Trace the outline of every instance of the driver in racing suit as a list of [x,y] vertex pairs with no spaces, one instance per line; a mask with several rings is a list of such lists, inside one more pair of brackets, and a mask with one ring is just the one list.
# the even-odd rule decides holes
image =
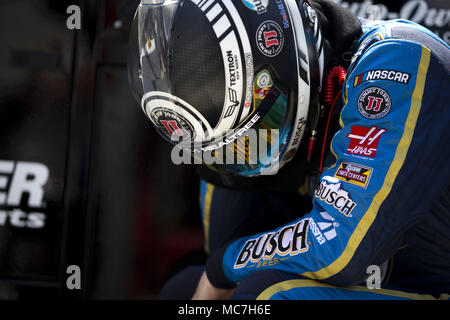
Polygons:
[[[237,48],[245,51],[246,44],[241,33],[246,31],[256,44],[252,49],[254,61],[253,106],[259,91],[258,55],[265,59],[260,65],[272,63],[270,59],[288,49],[290,37],[297,57],[294,96],[297,114],[290,119],[286,139],[278,146],[280,163],[287,162],[275,174],[262,165],[258,168],[220,165],[200,167],[202,209],[208,258],[205,265],[186,269],[168,283],[161,294],[163,298],[188,298],[193,292],[196,299],[218,299],[229,297],[236,299],[424,299],[447,298],[450,291],[450,242],[449,187],[450,169],[448,165],[450,112],[444,108],[450,97],[449,86],[450,55],[448,45],[427,29],[406,20],[378,21],[359,21],[344,9],[329,1],[208,1],[184,0],[170,20],[175,21],[171,29],[175,34],[183,23],[182,10],[191,10],[207,16],[221,45],[225,42],[222,30],[235,23],[241,42]],[[180,84],[159,86],[145,80],[150,72],[140,58],[142,108],[162,135],[173,137],[174,133],[200,134],[190,118],[171,105],[163,104],[172,114],[157,113],[165,89],[178,106],[188,99]],[[273,83],[260,106],[277,107],[283,90],[274,91],[277,83],[283,89],[284,65],[273,62],[273,68],[267,69]],[[238,64],[237,55],[232,55],[235,68],[240,67],[243,90],[239,100],[243,111],[248,106],[245,95],[245,63]],[[168,44],[170,71],[182,66],[172,57],[181,47],[175,40]],[[307,119],[297,116],[303,99],[301,88],[311,90],[306,98],[309,110]],[[381,284],[371,291],[364,281],[378,270]],[[236,17],[246,11],[255,19],[255,31]],[[191,115],[203,114],[205,123],[213,117],[196,104]],[[220,46],[226,67],[228,47]],[[222,124],[228,110],[223,111],[217,128]],[[288,92],[285,99],[289,108],[292,97]],[[302,141],[292,149],[292,139]],[[195,98],[183,107],[194,105]],[[220,17],[219,9],[228,13]],[[225,24],[216,22],[225,17]],[[180,76],[172,75],[170,82]],[[292,30],[291,38],[285,30]],[[184,39],[181,31],[177,37]]]

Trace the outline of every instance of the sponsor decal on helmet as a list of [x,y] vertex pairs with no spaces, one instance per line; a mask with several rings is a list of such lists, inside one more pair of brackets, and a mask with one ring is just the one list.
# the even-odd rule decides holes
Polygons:
[[296,146],[300,144],[306,125],[306,119],[303,117],[297,121],[297,123],[296,128],[295,128],[292,141],[292,145]]
[[155,108],[151,111],[150,116],[152,121],[159,131],[170,139],[172,135],[176,135],[180,137],[184,136],[188,136],[195,140],[195,132],[192,126],[187,119],[180,114],[172,110],[166,109],[161,107],[159,108]]
[[353,87],[355,87],[366,81],[379,80],[387,80],[395,82],[404,84],[408,84],[411,76],[411,74],[399,71],[391,70],[370,70],[355,77]]
[[238,101],[236,90],[232,89],[233,88],[228,88],[228,94],[229,104],[225,112],[224,117],[225,118],[229,117],[229,116],[233,115],[234,112],[237,106],[238,108],[239,104],[239,99]]
[[338,179],[329,176],[325,176],[316,190],[314,195],[316,199],[328,205],[332,206],[341,213],[347,217],[351,217],[351,213],[357,205],[352,199],[349,193],[342,187],[342,183]]
[[238,40],[234,31],[230,31],[220,42],[220,47],[222,52],[223,60],[225,67],[226,93],[224,107],[222,117],[218,126],[227,129],[232,127],[237,118],[242,97],[243,85],[243,79],[240,73],[242,69],[241,62],[241,53],[239,47]]
[[266,13],[269,2],[269,0],[242,0],[242,3],[248,8],[252,10],[257,12],[259,14]]
[[232,50],[228,50],[227,52],[226,50],[226,57],[228,64],[228,68],[229,82],[230,86],[234,86],[236,85],[236,81],[240,78],[239,71],[239,65],[238,58],[236,54],[234,56]]
[[259,88],[270,88],[269,86],[273,85],[272,84],[271,76],[270,75],[267,71],[263,71],[256,76],[256,83]]
[[334,177],[351,184],[362,188],[366,189],[371,177],[373,170],[373,168],[362,166],[363,165],[347,162],[342,162],[339,166],[335,173]]
[[[274,233],[265,233],[257,238],[247,240],[240,251],[234,265],[235,269],[243,268],[251,262],[255,263],[255,265],[248,265],[251,266],[262,267],[279,263],[279,260],[286,259],[282,256],[294,256],[300,253],[308,252],[309,247],[307,241],[310,219],[303,219],[294,224],[286,226]],[[279,256],[274,258],[275,254]]]
[[199,142],[209,139],[213,131],[207,120],[195,108],[185,101],[178,97],[165,92],[157,91],[150,91],[143,95],[141,103],[144,112],[161,134],[169,139],[176,137],[181,137],[185,140],[195,140]]
[[253,98],[252,89],[253,80],[252,77],[254,72],[253,61],[253,57],[251,53],[245,53],[244,56],[246,71],[247,76],[246,87],[246,93],[244,107],[245,109],[242,114],[241,117],[240,121],[242,121],[249,112],[250,111],[251,103]]
[[380,138],[387,130],[382,128],[380,129],[375,126],[371,127],[355,126],[351,126],[351,132],[346,136],[351,140],[347,149],[347,153],[352,155],[359,156],[366,158],[375,158],[377,150],[378,144]]
[[378,87],[369,87],[363,91],[360,95],[358,99],[358,110],[361,115],[366,118],[373,120],[382,118],[386,116],[389,112],[391,108],[391,99],[388,93],[384,90]]
[[276,4],[278,9],[279,9],[283,22],[283,26],[286,30],[287,29],[290,27],[288,15],[288,12],[285,7],[284,2],[283,0],[276,0]]
[[284,36],[282,28],[274,21],[269,20],[262,23],[258,28],[256,34],[256,40],[257,46],[260,52],[266,56],[270,57],[274,57],[278,55],[281,51],[283,47],[284,43]]
[[253,86],[254,96],[255,108],[259,108],[258,107],[264,99],[273,85],[272,77],[271,77],[269,72],[267,71],[269,70],[263,70],[257,74],[254,81]]

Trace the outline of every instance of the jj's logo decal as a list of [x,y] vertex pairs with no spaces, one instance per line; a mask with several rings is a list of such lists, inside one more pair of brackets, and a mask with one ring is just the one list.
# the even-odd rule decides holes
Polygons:
[[274,57],[278,55],[282,50],[284,42],[284,33],[282,29],[276,22],[270,20],[262,23],[258,28],[256,34],[256,38],[257,46],[261,53],[266,56],[270,57]]
[[358,110],[361,115],[366,118],[373,120],[382,118],[387,115],[390,111],[391,107],[391,99],[388,93],[384,90],[378,87],[371,87],[364,90],[360,95],[358,99]]
[[150,114],[150,118],[160,133],[170,139],[173,135],[181,137],[186,135],[192,137],[196,136],[195,130],[186,117],[172,110],[161,107],[157,107],[152,110]]
[[257,263],[263,260],[271,260],[277,253],[279,257],[288,255],[293,256],[308,251],[307,236],[309,228],[309,219],[303,219],[295,224],[287,226],[274,233],[265,233],[255,239],[248,239],[240,251],[234,266],[235,269],[243,268],[250,262]]
[[179,136],[183,136],[183,131],[180,129],[178,124],[176,120],[160,120],[160,122],[165,128],[170,135],[175,134]]
[[277,46],[279,45],[278,36],[277,32],[274,30],[270,30],[272,31],[263,32],[265,43],[266,48],[270,48],[270,47],[275,45]]

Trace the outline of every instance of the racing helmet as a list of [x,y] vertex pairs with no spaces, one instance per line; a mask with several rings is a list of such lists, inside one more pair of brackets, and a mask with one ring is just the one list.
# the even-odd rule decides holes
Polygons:
[[[309,1],[295,0],[142,0],[136,11],[130,39],[129,80],[144,112],[161,136],[213,169],[232,174],[248,177],[275,173],[294,157],[307,130],[312,127],[318,116],[318,92],[321,88],[324,59],[320,29],[317,16]],[[205,162],[206,155],[214,161]]]

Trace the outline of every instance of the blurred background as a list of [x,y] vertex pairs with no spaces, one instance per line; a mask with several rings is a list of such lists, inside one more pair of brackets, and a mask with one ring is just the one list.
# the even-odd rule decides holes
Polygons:
[[[198,179],[193,166],[175,166],[170,159],[171,146],[159,137],[134,100],[128,84],[127,66],[128,34],[138,0],[1,0],[0,6],[0,299],[154,299],[169,276],[187,264],[201,261],[204,257],[202,246],[203,238],[199,205]],[[450,4],[448,0],[360,1],[336,1],[360,16],[387,19],[402,17],[421,23],[450,43]],[[79,266],[81,271],[81,290],[69,290],[66,285],[69,265]],[[67,29],[67,8],[72,5],[81,7],[81,29]]]

